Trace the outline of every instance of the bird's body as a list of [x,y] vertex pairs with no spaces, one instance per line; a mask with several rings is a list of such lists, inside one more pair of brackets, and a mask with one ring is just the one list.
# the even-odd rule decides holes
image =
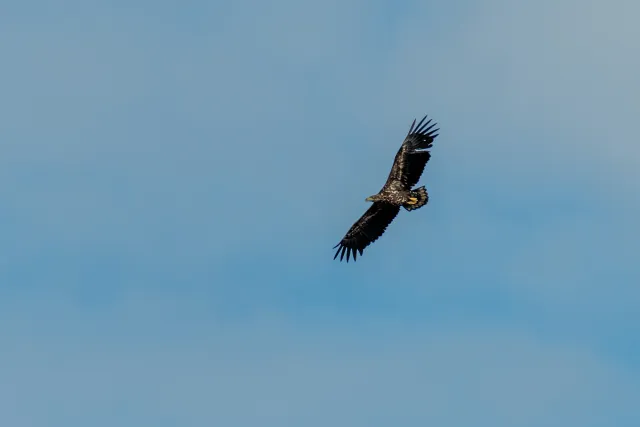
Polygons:
[[406,137],[395,157],[391,171],[386,182],[380,191],[366,200],[374,203],[351,228],[340,242],[334,248],[339,247],[333,259],[340,255],[340,261],[346,254],[348,263],[351,253],[355,261],[358,252],[362,255],[364,248],[379,238],[397,215],[402,206],[408,211],[416,210],[427,204],[429,198],[425,186],[412,189],[418,182],[431,155],[429,151],[437,134],[438,129],[433,129],[436,124],[429,125],[431,120],[424,123],[426,116],[416,125],[414,120]]

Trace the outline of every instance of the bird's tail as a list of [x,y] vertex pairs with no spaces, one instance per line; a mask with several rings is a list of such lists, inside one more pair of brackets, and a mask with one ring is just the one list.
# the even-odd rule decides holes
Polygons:
[[413,204],[406,203],[402,205],[407,211],[411,211],[419,208],[427,204],[429,197],[426,188],[423,186],[411,191],[410,197],[418,200]]

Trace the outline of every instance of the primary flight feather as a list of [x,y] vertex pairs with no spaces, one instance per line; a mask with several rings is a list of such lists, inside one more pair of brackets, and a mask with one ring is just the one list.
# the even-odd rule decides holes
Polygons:
[[374,203],[349,230],[343,238],[334,248],[338,248],[335,254],[334,260],[340,255],[340,262],[346,256],[347,263],[352,255],[355,262],[358,251],[361,256],[364,249],[380,237],[399,212],[401,206],[408,211],[416,210],[427,204],[429,199],[427,191],[424,186],[412,189],[418,182],[431,155],[428,151],[437,135],[436,123],[431,124],[431,120],[426,121],[427,115],[417,124],[414,119],[409,131],[395,157],[394,162],[386,182],[377,194],[365,199]]

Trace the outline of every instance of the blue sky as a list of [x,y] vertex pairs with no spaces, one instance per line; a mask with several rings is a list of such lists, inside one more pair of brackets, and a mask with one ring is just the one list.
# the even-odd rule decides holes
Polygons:
[[[66,0],[4,3],[0,19],[2,70],[0,106],[0,325],[0,424],[10,426],[390,426],[637,426],[640,422],[640,382],[638,229],[640,165],[636,126],[640,108],[639,4],[621,0],[603,2],[573,0],[452,2],[279,1],[89,2]],[[430,192],[429,206],[400,216],[354,265],[334,262],[332,248],[367,207],[364,198],[378,191],[412,119],[428,113],[442,127],[422,182]]]

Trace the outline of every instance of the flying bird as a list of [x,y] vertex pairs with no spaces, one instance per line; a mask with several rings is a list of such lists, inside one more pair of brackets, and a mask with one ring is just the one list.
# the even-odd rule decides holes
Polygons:
[[437,123],[430,124],[431,119],[426,122],[427,115],[416,125],[416,120],[413,121],[408,133],[395,157],[394,162],[386,182],[378,193],[365,199],[369,202],[373,202],[370,208],[356,221],[343,238],[334,248],[338,248],[334,257],[334,261],[339,254],[341,262],[345,255],[348,263],[351,254],[355,262],[358,251],[361,256],[364,249],[380,237],[399,212],[401,206],[408,211],[416,210],[427,204],[429,198],[426,188],[422,186],[416,189],[412,189],[418,182],[431,155],[428,150],[437,136],[439,128],[433,129]]

